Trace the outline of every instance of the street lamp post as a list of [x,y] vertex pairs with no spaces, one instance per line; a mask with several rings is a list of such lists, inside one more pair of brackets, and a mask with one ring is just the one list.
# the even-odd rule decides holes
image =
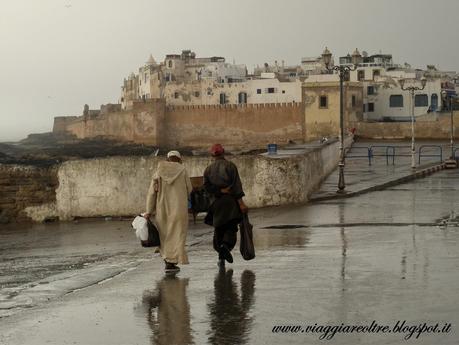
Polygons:
[[327,70],[330,71],[337,71],[339,76],[340,84],[340,149],[339,174],[338,189],[337,193],[345,193],[344,167],[345,165],[344,142],[344,89],[343,85],[344,83],[344,79],[348,72],[355,70],[357,66],[355,65],[338,65],[330,67],[332,53],[331,55],[330,51],[326,47],[322,55],[323,61]]
[[414,115],[415,101],[415,91],[420,91],[425,89],[426,83],[427,82],[425,78],[421,78],[421,85],[422,87],[412,85],[410,86],[405,87],[405,79],[400,79],[399,81],[401,89],[405,91],[409,91],[411,95],[411,134],[412,138],[411,143],[411,168],[414,169],[416,168],[415,153],[415,130],[414,125],[415,119]]
[[448,99],[449,100],[450,114],[450,144],[451,154],[450,159],[455,159],[454,154],[454,125],[453,120],[454,114],[453,101],[455,97],[453,95],[449,95],[444,89],[442,93],[444,99]]
[[454,156],[454,125],[453,120],[454,114],[453,99],[454,98],[450,97],[450,109],[451,113],[450,120],[450,125],[451,129],[450,136],[451,156],[450,158],[452,159],[456,158]]

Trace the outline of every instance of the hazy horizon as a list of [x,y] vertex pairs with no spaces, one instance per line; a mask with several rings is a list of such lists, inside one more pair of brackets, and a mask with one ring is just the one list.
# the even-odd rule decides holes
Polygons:
[[147,0],[119,1],[97,0],[77,0],[8,1],[4,0],[0,14],[0,36],[2,43],[0,73],[4,79],[0,87],[1,100],[0,117],[0,142],[19,140],[28,134],[52,131],[53,116],[81,115],[85,102],[94,110],[106,103],[117,103],[123,79],[143,65],[151,53],[159,63],[168,53],[180,53],[182,49],[191,49],[200,57],[216,55],[225,57],[229,61],[247,65],[250,72],[256,64],[285,60],[285,64],[299,64],[302,57],[319,56],[326,45],[336,57],[351,53],[355,48],[372,54],[381,52],[393,55],[394,62],[402,64],[406,62],[417,68],[425,68],[427,64],[433,64],[442,70],[459,71],[459,48],[454,45],[456,38],[456,17],[459,12],[459,2],[452,0],[429,1],[425,0],[388,0],[376,2],[359,0],[327,0],[320,2],[305,0],[287,0],[281,4],[270,0],[233,1],[225,2],[218,0],[194,0],[181,3]]

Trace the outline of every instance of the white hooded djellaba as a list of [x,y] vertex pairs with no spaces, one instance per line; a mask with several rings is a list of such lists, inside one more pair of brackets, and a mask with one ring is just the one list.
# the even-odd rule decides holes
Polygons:
[[188,258],[185,248],[188,225],[188,197],[192,190],[191,182],[184,166],[181,163],[165,161],[158,164],[158,169],[154,175],[148,192],[147,201],[147,213],[154,215],[158,227],[160,238],[160,253],[163,259],[170,263],[181,264],[188,264]]

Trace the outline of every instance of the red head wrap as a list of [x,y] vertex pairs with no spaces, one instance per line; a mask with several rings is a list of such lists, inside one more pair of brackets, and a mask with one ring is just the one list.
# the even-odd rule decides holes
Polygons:
[[214,144],[210,149],[210,154],[211,152],[212,156],[219,156],[223,154],[224,154],[225,151],[222,145],[220,144]]

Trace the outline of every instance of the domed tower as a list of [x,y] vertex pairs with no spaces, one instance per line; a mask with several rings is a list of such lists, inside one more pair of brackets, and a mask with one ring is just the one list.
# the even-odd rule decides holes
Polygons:
[[151,54],[150,54],[149,58],[146,63],[147,66],[157,66],[157,64],[155,60]]

